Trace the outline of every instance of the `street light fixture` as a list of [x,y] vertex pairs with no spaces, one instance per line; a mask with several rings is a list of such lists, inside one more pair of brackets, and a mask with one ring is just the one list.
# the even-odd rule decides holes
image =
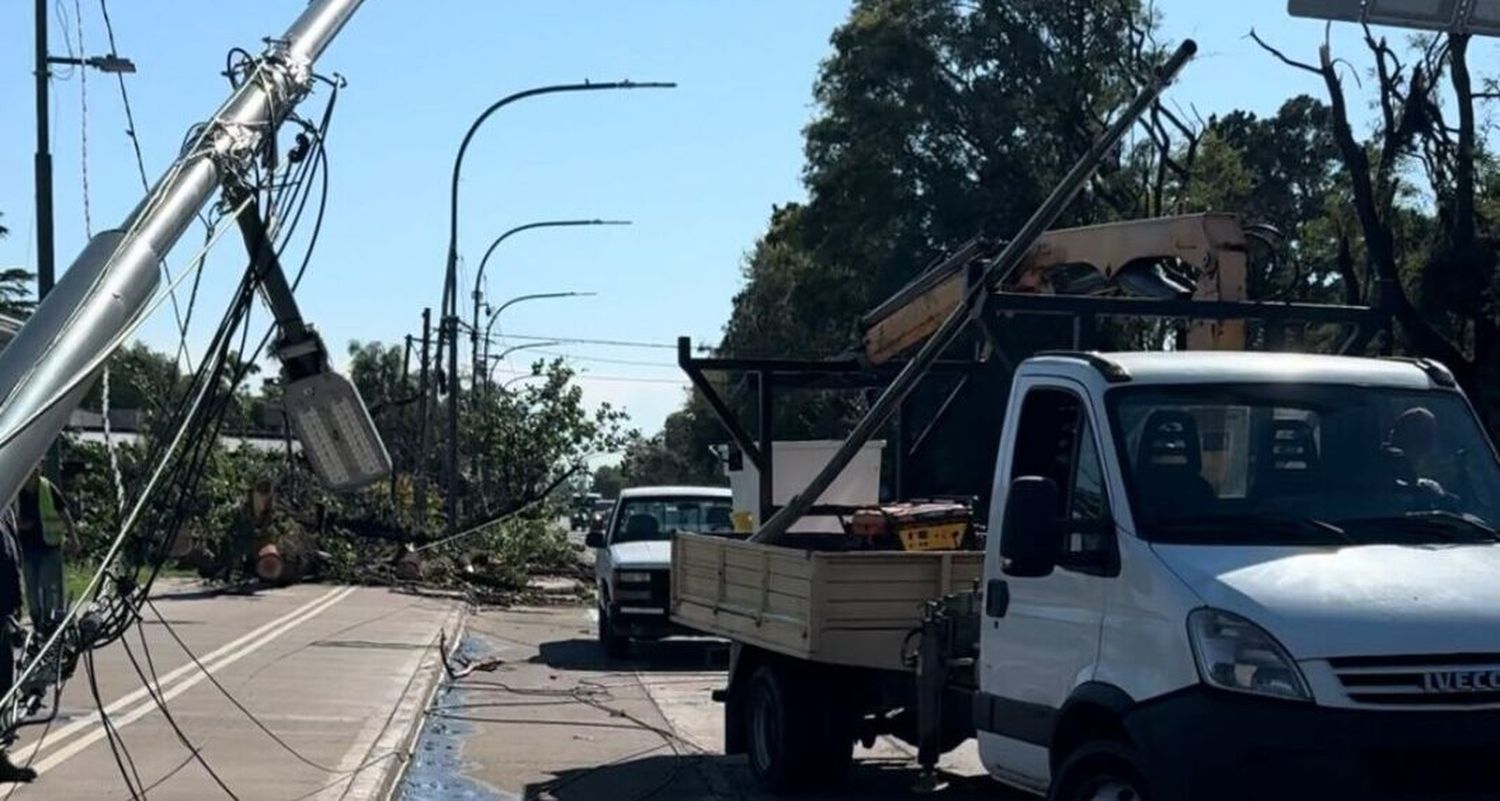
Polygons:
[[447,474],[446,527],[448,536],[456,535],[458,522],[458,476],[457,449],[459,412],[458,407],[459,384],[457,357],[458,327],[457,292],[458,232],[458,187],[463,160],[470,142],[484,122],[498,110],[516,101],[545,94],[613,90],[672,88],[677,85],[673,82],[635,82],[627,80],[615,82],[559,84],[534,88],[511,94],[491,104],[473,121],[462,140],[453,165],[450,190],[450,216],[449,237],[443,295],[443,335],[447,337],[448,344],[450,397],[447,423],[448,447],[445,457],[445,470]]
[[471,354],[474,366],[474,375],[478,375],[482,368],[478,333],[483,280],[488,261],[499,245],[511,236],[525,231],[545,228],[591,226],[606,226],[631,225],[629,220],[578,219],[580,220],[553,220],[534,222],[514,227],[502,233],[490,244],[481,260],[476,274],[472,296],[473,302],[473,311],[471,337]]

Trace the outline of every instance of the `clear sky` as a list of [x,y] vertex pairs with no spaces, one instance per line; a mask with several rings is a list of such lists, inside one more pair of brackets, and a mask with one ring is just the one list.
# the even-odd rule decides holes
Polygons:
[[[545,218],[630,218],[634,226],[529,232],[506,242],[489,264],[488,293],[495,301],[534,292],[593,291],[598,297],[523,303],[507,311],[496,328],[510,334],[672,343],[679,334],[715,342],[740,284],[743,257],[764,227],[773,204],[801,198],[801,130],[813,114],[811,87],[831,33],[849,11],[846,0],[659,0],[625,3],[608,0],[368,0],[318,66],[347,76],[329,143],[332,185],[329,211],[315,260],[300,295],[304,310],[340,355],[349,339],[395,341],[419,328],[421,306],[437,304],[446,239],[446,193],[453,155],[467,124],[493,99],[530,86],[587,79],[675,80],[680,89],[542,97],[511,106],[493,118],[471,147],[461,191],[460,243],[468,282],[489,240],[505,228]],[[223,54],[235,44],[259,53],[261,37],[281,33],[306,0],[111,0],[120,52],[137,62],[139,73],[127,79],[152,180],[167,166],[188,125],[204,118],[227,94]],[[1165,39],[1196,37],[1201,55],[1169,97],[1205,116],[1239,107],[1265,114],[1295,93],[1323,94],[1315,77],[1284,68],[1242,37],[1252,26],[1296,56],[1315,61],[1323,25],[1286,17],[1282,0],[1161,0]],[[34,266],[31,3],[9,2],[0,6],[0,205],[12,236],[0,242],[0,266]],[[651,432],[680,402],[685,386],[669,350],[570,345],[550,350],[576,357],[589,399],[625,405],[641,428]],[[113,76],[87,75],[88,194],[94,230],[118,225],[141,195]],[[65,267],[84,244],[81,85],[77,71],[53,83],[59,267]],[[192,342],[199,345],[224,306],[244,258],[231,235],[210,260]],[[106,49],[98,0],[61,0],[53,6],[53,52],[77,46],[79,12],[86,53]],[[166,308],[143,331],[148,343],[175,348],[176,329]],[[1366,65],[1355,28],[1336,27],[1335,52]],[[1475,46],[1476,69],[1495,75],[1495,45]],[[173,254],[177,266],[196,250],[196,234]]]

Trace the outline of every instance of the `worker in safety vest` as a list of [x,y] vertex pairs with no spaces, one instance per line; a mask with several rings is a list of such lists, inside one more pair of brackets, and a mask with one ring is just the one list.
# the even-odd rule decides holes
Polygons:
[[[12,507],[0,508],[0,696],[9,693],[15,678],[16,658],[15,645],[18,628],[15,618],[22,605],[22,588],[16,518]],[[6,743],[0,743],[0,783],[29,783],[38,777],[34,769],[14,765],[4,750]]]
[[21,552],[27,603],[33,625],[38,633],[48,634],[65,613],[63,553],[63,543],[75,539],[75,527],[65,498],[53,483],[41,475],[38,469],[33,471],[19,493],[16,504],[19,544]]

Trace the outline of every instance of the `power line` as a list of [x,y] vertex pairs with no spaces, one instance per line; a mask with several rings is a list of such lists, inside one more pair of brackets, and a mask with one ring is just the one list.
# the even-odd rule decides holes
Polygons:
[[[93,234],[92,229],[89,178],[88,120],[89,116],[87,89],[87,68],[79,68],[80,107],[81,105],[80,121],[82,202],[86,237],[92,238]],[[81,0],[74,0],[76,23],[75,29],[79,54],[85,53],[85,41]]]
[[[575,373],[570,380],[652,384],[667,384],[679,386],[688,386],[688,379],[662,379],[622,376],[597,375],[588,373]],[[498,374],[517,376],[525,376],[538,375],[529,372],[508,370],[498,370]]]
[[510,334],[505,334],[503,338],[531,341],[552,341],[561,344],[593,345],[651,349],[676,350],[676,343],[671,344],[656,342],[649,342],[618,340],[569,338],[565,337]]
[[573,354],[554,351],[540,350],[535,350],[534,353],[573,360],[615,365],[653,367],[669,369],[679,369],[679,364],[666,362],[655,362],[635,360],[615,359],[599,357],[580,356]]
[[[115,72],[117,83],[126,120],[126,133],[132,145],[139,177],[143,190],[149,193],[150,188],[127,86],[122,72]],[[178,357],[185,359],[187,370],[192,371],[191,355],[187,353],[187,322],[180,308],[174,290],[170,298],[180,335]],[[106,31],[110,57],[118,57],[116,40],[107,0],[100,0],[99,5]],[[173,277],[166,261],[163,257],[160,262],[166,280],[170,283]],[[190,319],[192,309],[190,304],[188,314]]]

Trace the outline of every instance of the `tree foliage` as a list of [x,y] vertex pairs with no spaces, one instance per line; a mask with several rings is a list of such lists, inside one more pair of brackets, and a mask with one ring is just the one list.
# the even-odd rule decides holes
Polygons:
[[[859,0],[836,32],[813,87],[817,111],[804,132],[806,200],[772,208],[766,231],[749,253],[718,352],[727,356],[828,357],[851,350],[858,316],[889,296],[933,261],[979,232],[1002,238],[1014,232],[1165,51],[1155,16],[1132,0]],[[1495,79],[1471,74],[1465,35],[1420,36],[1398,45],[1367,32],[1364,55],[1323,53],[1309,64],[1272,50],[1285,64],[1320,77],[1325,96],[1294,95],[1270,116],[1232,109],[1203,121],[1171,104],[1153,109],[1058,221],[1063,226],[1163,214],[1209,211],[1241,214],[1251,236],[1249,291],[1253,299],[1388,305],[1397,313],[1396,339],[1365,343],[1366,353],[1382,349],[1434,357],[1450,365],[1493,421],[1500,396],[1500,313],[1496,297],[1496,239],[1500,232],[1500,173],[1484,141],[1484,104],[1498,97]],[[695,396],[660,435],[635,441],[628,464],[642,474],[676,475],[708,445],[727,438]],[[774,426],[780,438],[841,435],[865,404],[858,395],[803,392],[779,401]],[[1310,348],[1330,345],[1337,331],[1268,327],[1257,330],[1265,347]],[[753,384],[730,375],[717,388],[745,419],[753,419]],[[1112,329],[1125,347],[1160,347],[1161,330]],[[1034,345],[1048,340],[1048,327],[1034,318],[1003,333]],[[1350,107],[1359,102],[1377,110],[1375,129],[1366,136],[1350,123]]]
[[[35,305],[31,285],[35,278],[34,274],[19,268],[8,268],[0,271],[0,314],[12,316],[21,316],[29,312]],[[0,239],[6,238],[10,230],[0,222]],[[3,220],[3,213],[0,213],[0,220]]]

